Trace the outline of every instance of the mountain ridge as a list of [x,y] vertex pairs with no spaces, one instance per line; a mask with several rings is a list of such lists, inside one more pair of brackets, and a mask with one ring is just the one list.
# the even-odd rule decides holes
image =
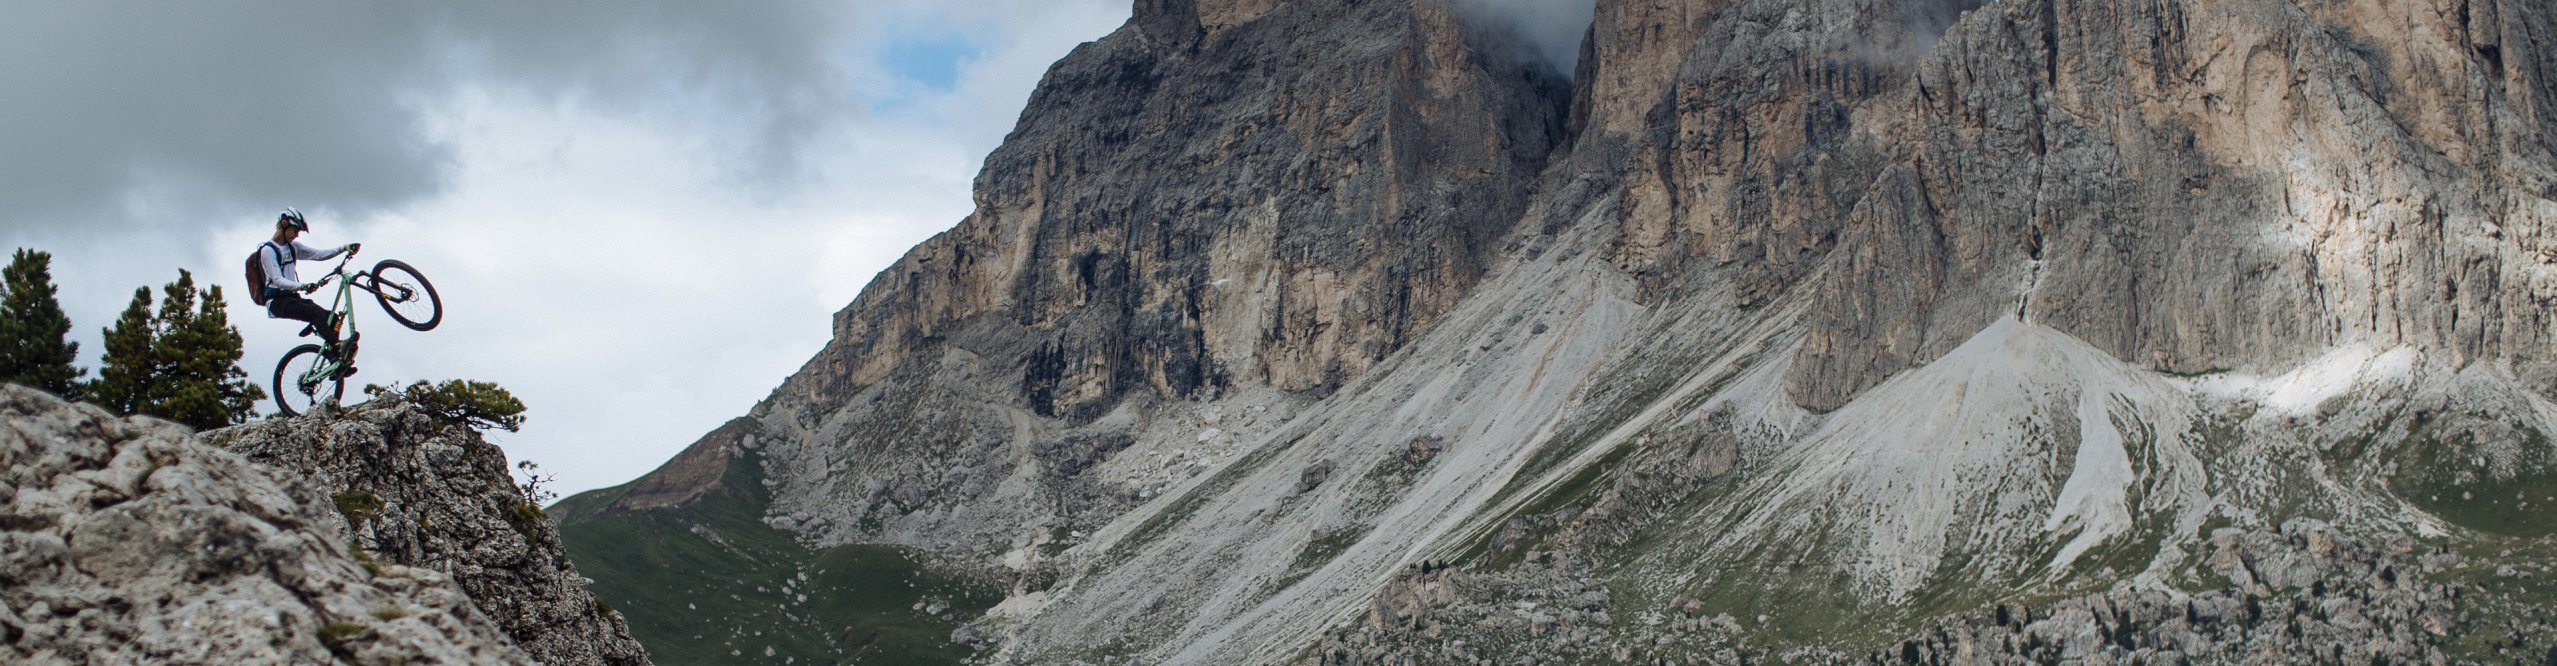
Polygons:
[[[2305,518],[2367,543],[2531,544],[2550,526],[2521,508],[2557,478],[2547,304],[2557,300],[2546,224],[2557,219],[2556,15],[2530,2],[2399,3],[1773,0],[1600,3],[1567,91],[1443,1],[1144,1],[1127,26],[1058,63],[978,180],[978,213],[885,272],[837,317],[837,341],[750,413],[767,445],[768,522],[813,545],[898,544],[1011,575],[1007,598],[964,631],[992,663],[1267,663],[1312,660],[1417,568],[1496,578],[1552,565],[1587,569],[1543,584],[1605,588],[1594,621],[1733,616],[1754,640],[1733,658],[1851,659],[1892,645],[1983,607],[2106,590],[2191,596],[2221,589],[2203,558],[2219,530],[2278,535]],[[1571,659],[1719,654],[1636,642],[1639,632],[1577,632]],[[2418,632],[2414,652],[2474,659],[2490,647]],[[2117,659],[2145,648],[2083,644]]]

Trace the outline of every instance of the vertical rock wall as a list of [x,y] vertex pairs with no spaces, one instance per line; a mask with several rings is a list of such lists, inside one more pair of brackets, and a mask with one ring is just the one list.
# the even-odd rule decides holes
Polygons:
[[[1093,526],[1136,502],[1138,491],[1102,487],[1074,477],[1128,441],[1126,419],[1144,420],[1155,400],[1209,400],[1247,389],[1319,395],[1347,383],[1401,347],[1465,296],[1487,271],[1536,188],[1533,180],[1562,136],[1569,91],[1563,77],[1505,34],[1467,22],[1444,0],[1165,1],[1140,3],[1129,25],[1058,62],[1030,99],[1019,128],[988,159],[976,183],[977,212],[885,270],[835,321],[835,339],[755,413],[766,425],[781,511],[821,540],[878,539],[936,549],[979,548],[1063,517]],[[1030,420],[1082,428],[1134,400],[1135,410],[1070,441],[1031,441]]]
[[1167,397],[1212,396],[1236,381],[1301,390],[1335,387],[1384,357],[1467,292],[1533,191],[1531,180],[1560,136],[1566,91],[1559,77],[1506,48],[1490,48],[1442,2],[1294,2],[1147,2],[1120,32],[1081,48],[1056,66],[1031,99],[1021,126],[989,159],[977,182],[978,212],[892,266],[837,318],[836,341],[792,385],[820,401],[882,380],[935,341],[952,340],[980,354],[1021,362],[1020,399],[1039,414],[1089,419],[1132,391]]
[[1721,268],[1744,308],[1797,288],[1843,306],[1820,312],[1788,385],[1804,406],[1832,409],[1890,374],[1937,357],[2000,316],[2028,316],[2152,368],[2179,372],[2283,366],[2340,340],[2419,345],[2471,358],[2513,358],[2530,364],[2552,352],[2546,304],[2557,299],[2557,259],[2542,228],[2557,216],[2557,160],[2550,152],[2550,8],[2529,2],[2082,2],[1920,3],[1788,0],[1671,3],[1602,1],[1581,86],[1583,168],[1621,159],[1625,200],[1618,263],[1672,292],[1699,267]]

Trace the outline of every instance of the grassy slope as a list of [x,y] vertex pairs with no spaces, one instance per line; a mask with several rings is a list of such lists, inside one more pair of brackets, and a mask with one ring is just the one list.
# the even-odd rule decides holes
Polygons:
[[[629,489],[629,485],[583,493],[554,505],[565,547],[580,572],[595,580],[593,591],[622,614],[655,661],[662,664],[747,663],[847,663],[912,664],[959,663],[971,650],[949,643],[952,630],[1000,599],[997,590],[921,566],[918,554],[891,546],[856,546],[810,549],[761,521],[769,501],[753,452],[731,461],[720,488],[680,507],[601,515],[597,512]],[[943,600],[950,608],[937,617],[913,608],[926,599]]]

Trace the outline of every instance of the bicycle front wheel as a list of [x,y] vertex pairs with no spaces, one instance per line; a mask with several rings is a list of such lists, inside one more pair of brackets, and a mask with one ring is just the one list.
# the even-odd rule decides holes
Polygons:
[[439,326],[443,311],[439,296],[430,282],[411,266],[399,260],[384,260],[373,266],[372,273],[374,282],[372,291],[382,307],[391,317],[410,329],[424,332]]
[[276,405],[283,416],[292,417],[306,413],[322,401],[336,401],[343,395],[344,379],[333,374],[324,376],[314,372],[324,366],[335,365],[324,357],[321,345],[305,344],[288,351],[278,363],[271,384]]

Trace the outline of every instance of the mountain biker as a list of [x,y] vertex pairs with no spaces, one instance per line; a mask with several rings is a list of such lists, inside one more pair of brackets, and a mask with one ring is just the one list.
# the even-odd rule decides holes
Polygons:
[[323,250],[297,242],[296,238],[310,230],[306,220],[296,209],[287,208],[279,216],[273,238],[259,246],[260,259],[263,264],[266,283],[264,289],[268,302],[268,311],[271,317],[303,321],[311,324],[324,341],[323,354],[332,360],[338,359],[340,348],[334,312],[301,296],[319,289],[319,283],[300,283],[295,266],[299,259],[328,260],[343,254],[351,254],[360,251],[360,242]]

